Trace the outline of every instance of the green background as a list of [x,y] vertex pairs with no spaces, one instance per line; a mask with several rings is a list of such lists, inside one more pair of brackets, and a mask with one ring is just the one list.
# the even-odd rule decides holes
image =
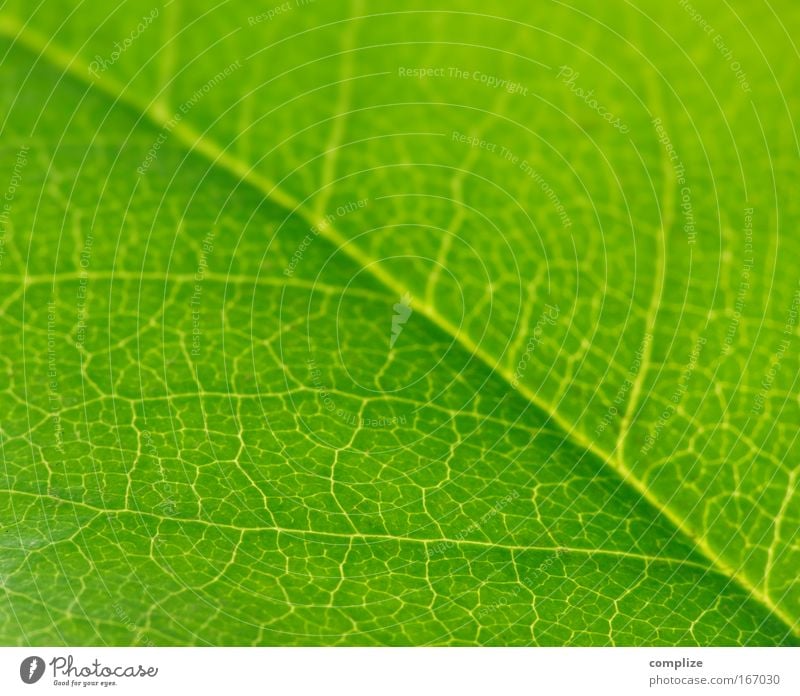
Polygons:
[[[288,3],[140,1],[115,4],[18,1],[0,7],[0,147],[5,165],[0,181],[0,462],[0,640],[11,645],[784,645],[800,643],[798,457],[798,137],[798,5],[794,2],[518,2]],[[395,305],[408,293],[411,313],[390,349]]]

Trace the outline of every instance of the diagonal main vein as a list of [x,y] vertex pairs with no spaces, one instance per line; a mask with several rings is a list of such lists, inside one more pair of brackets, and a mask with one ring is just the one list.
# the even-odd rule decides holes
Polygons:
[[[800,623],[777,604],[746,576],[729,565],[690,524],[659,499],[617,454],[606,450],[577,429],[552,405],[541,399],[534,391],[520,384],[516,390],[549,420],[556,424],[574,444],[599,459],[659,513],[665,517],[709,562],[709,570],[723,575],[738,585],[770,613],[784,623],[791,634],[800,637]],[[332,225],[311,211],[300,201],[269,178],[257,172],[249,165],[185,122],[181,120],[169,130],[188,151],[205,157],[212,165],[255,189],[269,200],[320,230],[320,235],[368,272],[396,297],[402,296],[405,290],[397,280],[360,248],[354,245]],[[130,95],[122,83],[108,76],[94,77],[81,59],[7,14],[0,17],[0,33],[78,81],[96,88],[116,103],[126,105],[159,129],[167,128],[169,116],[153,102],[148,103]],[[414,309],[440,330],[451,336],[466,351],[512,387],[514,375],[429,303],[418,303]]]

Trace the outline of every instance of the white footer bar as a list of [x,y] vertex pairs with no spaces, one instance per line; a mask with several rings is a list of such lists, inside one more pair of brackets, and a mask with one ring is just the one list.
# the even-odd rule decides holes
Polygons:
[[0,653],[0,694],[96,693],[143,694],[221,693],[230,696],[242,694],[353,696],[465,696],[557,694],[612,694],[616,696],[651,694],[739,694],[783,696],[800,694],[800,648],[334,648],[1,648]]

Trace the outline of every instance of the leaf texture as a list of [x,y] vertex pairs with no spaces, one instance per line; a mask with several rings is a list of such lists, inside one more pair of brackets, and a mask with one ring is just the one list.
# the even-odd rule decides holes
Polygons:
[[194,4],[135,0],[117,5],[5,2],[0,10],[2,146],[6,192],[0,230],[0,454],[4,476],[0,501],[1,639],[11,645],[794,645],[800,644],[800,568],[797,440],[800,277],[797,269],[798,85],[795,3],[564,3],[558,2],[370,4],[300,0],[257,8],[240,1]]

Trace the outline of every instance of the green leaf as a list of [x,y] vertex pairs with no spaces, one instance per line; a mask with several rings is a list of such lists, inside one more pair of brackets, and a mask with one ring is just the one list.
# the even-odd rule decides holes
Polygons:
[[0,219],[0,456],[5,476],[0,501],[3,643],[46,645],[372,645],[797,645],[800,641],[800,515],[796,437],[800,290],[797,181],[798,5],[789,1],[732,8],[725,2],[560,4],[403,3],[402,9],[308,0],[258,8],[236,1],[201,7],[178,0],[63,6],[14,0],[0,10],[3,207]]

